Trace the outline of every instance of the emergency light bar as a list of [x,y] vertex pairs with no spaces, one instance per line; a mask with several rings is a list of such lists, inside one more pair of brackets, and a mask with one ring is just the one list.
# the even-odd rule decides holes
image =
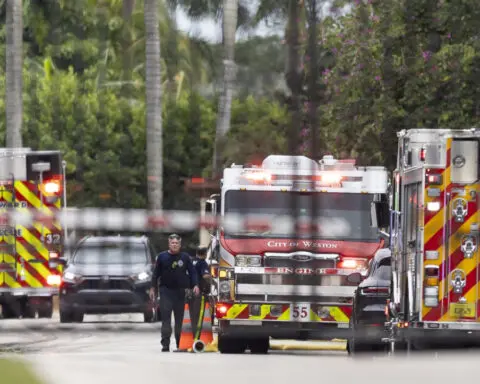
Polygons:
[[357,183],[361,183],[363,178],[362,177],[344,176],[336,172],[325,172],[321,174],[312,175],[311,173],[307,174],[272,174],[265,171],[254,169],[247,169],[242,172],[241,178],[243,178],[245,183],[260,185],[285,186],[292,186],[296,184],[310,184],[311,187],[320,186],[318,187],[339,186],[343,183],[341,182]]

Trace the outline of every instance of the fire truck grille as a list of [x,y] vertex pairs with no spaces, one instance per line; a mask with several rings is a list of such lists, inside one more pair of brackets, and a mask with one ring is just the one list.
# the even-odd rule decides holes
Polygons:
[[[351,285],[347,280],[346,276],[333,274],[337,266],[335,260],[327,260],[315,259],[302,262],[285,257],[266,257],[264,263],[265,268],[273,268],[284,269],[282,273],[257,274],[237,273],[235,277],[238,289],[236,300],[259,300],[268,296],[268,301],[311,301],[316,302],[321,298],[321,302],[339,302],[343,299],[347,300],[344,287],[348,289]],[[340,295],[335,293],[340,291]]]
[[270,267],[303,268],[310,268],[314,269],[323,268],[335,268],[336,264],[335,260],[313,260],[305,262],[301,262],[290,259],[284,258],[280,258],[270,257],[265,259],[265,267]]

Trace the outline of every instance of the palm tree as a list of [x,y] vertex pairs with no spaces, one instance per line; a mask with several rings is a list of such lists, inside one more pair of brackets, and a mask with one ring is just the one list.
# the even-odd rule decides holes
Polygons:
[[148,196],[148,205],[151,210],[161,210],[163,203],[163,153],[162,130],[162,115],[161,98],[162,94],[161,83],[161,60],[158,9],[157,0],[144,0],[145,45],[146,79],[146,120],[147,142],[147,174]]
[[22,95],[23,81],[22,77],[23,63],[23,7],[22,0],[7,0],[6,7],[6,124],[6,146],[9,148],[15,148],[22,147],[22,135],[21,131],[22,127],[23,101]]
[[216,128],[216,132],[212,174],[214,178],[218,177],[220,171],[221,165],[222,154],[220,149],[223,145],[224,139],[230,128],[231,109],[233,88],[235,80],[235,71],[236,71],[234,59],[235,47],[235,41],[237,25],[238,0],[224,0],[223,11],[223,33],[224,65],[223,90],[219,100]]

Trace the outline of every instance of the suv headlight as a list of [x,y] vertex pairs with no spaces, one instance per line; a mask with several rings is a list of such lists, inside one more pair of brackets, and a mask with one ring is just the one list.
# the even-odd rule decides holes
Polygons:
[[148,273],[144,271],[145,272],[141,272],[130,277],[134,280],[134,281],[138,283],[143,282],[149,281],[151,279],[151,275]]
[[66,271],[63,275],[62,280],[68,283],[76,283],[80,281],[82,277],[80,275],[72,273],[73,272]]
[[261,256],[257,255],[237,255],[235,259],[235,265],[241,267],[260,267],[262,264],[262,260]]

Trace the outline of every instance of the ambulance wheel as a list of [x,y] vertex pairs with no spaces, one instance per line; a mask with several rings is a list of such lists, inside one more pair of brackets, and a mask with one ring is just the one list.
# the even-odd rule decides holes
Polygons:
[[239,338],[235,338],[222,335],[218,335],[218,349],[220,353],[225,354],[239,354],[244,353],[247,347],[246,343],[243,339]]
[[267,354],[270,347],[269,340],[269,338],[261,338],[257,339],[249,340],[248,345],[250,350],[252,354]]

